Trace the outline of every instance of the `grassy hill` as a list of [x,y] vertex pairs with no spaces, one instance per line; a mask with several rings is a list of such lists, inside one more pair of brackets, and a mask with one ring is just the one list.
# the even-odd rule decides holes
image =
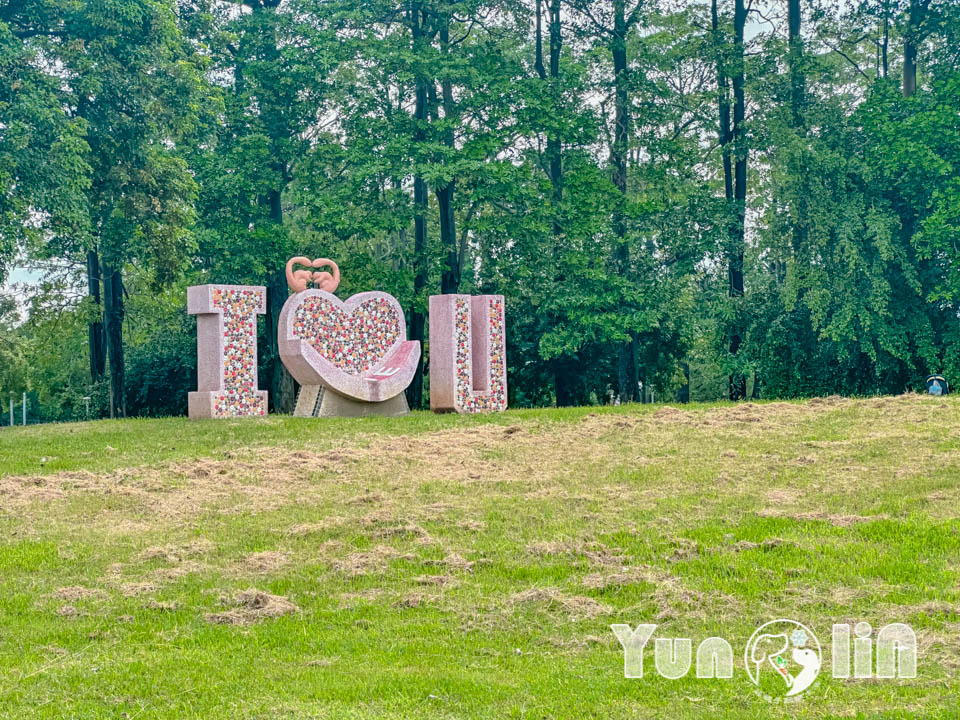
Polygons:
[[[247,421],[130,420],[0,430],[0,718],[558,718],[955,717],[960,683],[960,400],[907,397],[732,405],[646,406],[509,412],[480,418],[418,414],[402,419],[318,420],[277,417]],[[778,617],[796,618],[814,629],[825,649],[824,672],[799,704],[780,709],[757,697],[744,669],[743,646],[756,626]],[[733,644],[736,671],[730,680],[664,679],[655,674],[651,639],[642,680],[623,678],[623,654],[609,624],[657,623],[656,637],[725,637]],[[912,680],[840,680],[829,677],[831,623],[863,621],[878,629],[889,622],[909,622],[920,638],[918,677]]]

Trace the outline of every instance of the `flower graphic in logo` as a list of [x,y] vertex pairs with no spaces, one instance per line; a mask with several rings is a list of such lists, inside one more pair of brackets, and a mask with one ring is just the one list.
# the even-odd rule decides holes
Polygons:
[[791,702],[808,689],[819,675],[822,663],[822,655],[819,642],[811,630],[797,621],[786,619],[778,619],[764,624],[754,631],[747,644],[745,652],[745,663],[749,677],[758,688],[758,694],[773,702]]

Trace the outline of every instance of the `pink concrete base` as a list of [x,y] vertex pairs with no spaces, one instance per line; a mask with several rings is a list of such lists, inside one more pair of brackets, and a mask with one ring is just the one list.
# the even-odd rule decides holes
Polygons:
[[506,410],[507,405],[507,390],[504,309],[504,298],[500,295],[473,296],[465,295],[438,295],[429,298],[430,386],[431,409],[438,412],[450,412],[469,413]]
[[[221,419],[233,417],[242,417],[243,415],[218,414],[217,407],[217,401],[223,396],[221,391],[188,392],[188,415],[190,419]],[[256,397],[254,401],[258,407],[263,408],[263,412],[250,412],[248,416],[259,417],[265,416],[268,405],[268,391],[256,391]]]
[[203,285],[188,288],[187,313],[197,315],[198,391],[188,394],[188,413],[191,418],[223,418],[266,415],[268,393],[257,389],[257,357],[256,316],[265,312],[266,288],[261,286]]

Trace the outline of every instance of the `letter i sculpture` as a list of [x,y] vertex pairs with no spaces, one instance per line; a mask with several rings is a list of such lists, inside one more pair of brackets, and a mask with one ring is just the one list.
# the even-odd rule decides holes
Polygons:
[[198,391],[188,393],[188,414],[193,419],[251,416],[266,416],[268,392],[258,390],[257,365],[257,315],[265,312],[266,289],[262,286],[202,285],[188,288],[188,313],[198,315],[197,349],[198,353]]
[[507,389],[504,311],[504,299],[502,295],[489,295],[477,296],[447,294],[429,297],[430,385],[431,408],[437,412],[453,411],[464,413],[505,410],[507,406]]

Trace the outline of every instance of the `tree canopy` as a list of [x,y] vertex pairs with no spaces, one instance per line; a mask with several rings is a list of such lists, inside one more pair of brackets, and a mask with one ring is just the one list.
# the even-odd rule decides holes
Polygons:
[[[36,418],[83,418],[88,396],[97,415],[182,414],[195,380],[194,322],[185,313],[185,287],[203,282],[266,285],[269,309],[260,329],[260,378],[275,410],[290,411],[296,388],[276,354],[276,322],[287,293],[282,263],[293,254],[332,257],[342,269],[341,294],[379,288],[395,295],[406,310],[411,339],[426,340],[427,296],[438,293],[505,294],[511,405],[536,405],[894,392],[920,388],[926,373],[960,374],[960,6],[946,0],[859,0],[839,6],[818,1],[690,0],[243,0],[0,0],[0,280],[15,267],[32,268],[39,279],[0,296],[0,394],[28,391]],[[412,407],[426,405],[423,369],[407,393]]]

